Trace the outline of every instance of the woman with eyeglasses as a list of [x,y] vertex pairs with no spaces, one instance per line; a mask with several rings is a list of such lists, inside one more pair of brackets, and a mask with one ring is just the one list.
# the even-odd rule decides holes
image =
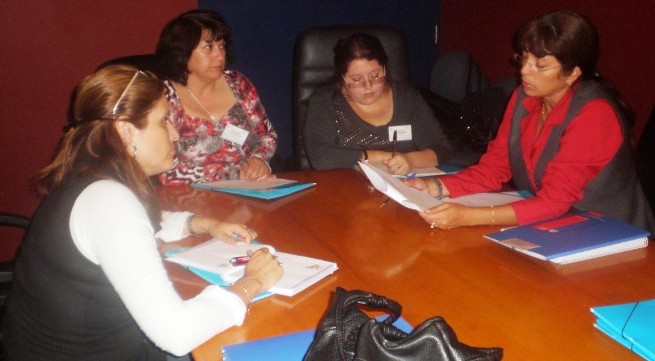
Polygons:
[[274,178],[269,162],[275,152],[277,144],[277,135],[260,100],[256,88],[244,75],[235,70],[226,70],[230,41],[230,29],[222,17],[213,10],[197,9],[183,13],[166,24],[160,35],[156,51],[162,62],[162,75],[166,80],[166,94],[171,110],[171,122],[180,134],[178,142],[178,161],[175,167],[160,177],[162,184],[184,184],[213,181],[221,179],[259,179]]
[[407,184],[428,192],[434,197],[449,196],[453,198],[472,193],[496,191],[511,180],[517,188],[532,191],[534,197],[501,206],[491,207],[471,207],[449,203],[442,204],[420,214],[432,228],[450,228],[469,225],[521,225],[562,215],[572,209],[590,210],[614,217],[654,232],[655,228],[652,213],[637,178],[633,163],[631,143],[632,113],[618,94],[599,74],[596,67],[599,51],[598,32],[589,19],[582,15],[571,11],[558,11],[543,15],[525,25],[517,34],[515,46],[517,65],[520,71],[521,84],[514,92],[510,100],[496,139],[490,143],[479,163],[456,174],[425,180],[410,180]]
[[176,150],[174,144],[179,135],[169,122],[170,114],[162,82],[130,66],[112,65],[100,70],[86,78],[78,87],[74,108],[75,119],[66,133],[54,160],[38,174],[36,186],[46,196],[33,217],[16,262],[10,296],[3,322],[4,360],[165,360],[173,355],[182,356],[223,330],[242,323],[253,295],[268,289],[281,277],[282,269],[266,248],[255,251],[245,269],[245,276],[226,289],[210,285],[192,299],[182,300],[173,287],[163,266],[156,239],[173,241],[191,234],[206,233],[228,242],[238,239],[249,243],[257,234],[244,225],[229,223],[184,212],[161,212],[150,177],[173,168]]
[[304,141],[311,166],[316,169],[348,168],[360,160],[377,161],[383,162],[391,174],[404,175],[416,168],[434,167],[447,161],[451,151],[449,143],[433,113],[418,91],[408,84],[393,81],[387,65],[388,57],[379,39],[371,34],[357,33],[340,40],[334,50],[336,85],[320,89],[310,98],[304,128]]

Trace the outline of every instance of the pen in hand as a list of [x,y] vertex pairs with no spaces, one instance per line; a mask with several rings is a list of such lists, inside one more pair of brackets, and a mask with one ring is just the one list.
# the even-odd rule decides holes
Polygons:
[[389,202],[390,198],[391,197],[387,197],[380,205],[379,208],[382,208],[383,207]]
[[[242,256],[232,257],[229,261],[232,266],[240,266],[245,265],[249,262],[251,257],[247,255],[246,256]],[[275,259],[277,259],[277,256],[274,256]]]
[[239,266],[247,264],[250,259],[250,256],[237,256],[239,257],[234,257],[229,260],[230,264],[232,264],[232,266]]
[[394,157],[396,152],[397,138],[397,130],[394,130],[392,138],[392,142],[391,147],[392,158]]

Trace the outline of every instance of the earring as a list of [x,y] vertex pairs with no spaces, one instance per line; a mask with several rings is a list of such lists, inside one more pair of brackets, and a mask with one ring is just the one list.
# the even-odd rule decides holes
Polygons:
[[133,142],[130,142],[130,146],[132,147],[133,155],[132,155],[135,159],[138,153],[137,147],[135,146]]

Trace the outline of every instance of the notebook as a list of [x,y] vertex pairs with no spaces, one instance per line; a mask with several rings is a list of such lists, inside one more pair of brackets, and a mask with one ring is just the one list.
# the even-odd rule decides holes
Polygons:
[[[232,284],[224,280],[219,274],[206,271],[194,267],[188,266],[182,266],[211,284],[226,288]],[[251,301],[254,302],[268,297],[274,294],[270,292],[261,292],[253,297]],[[183,251],[189,248],[185,247],[181,247],[183,248],[179,248],[166,251],[164,255],[165,257],[169,257],[175,254]]]
[[224,180],[212,182],[198,183],[192,184],[192,187],[245,196],[268,200],[280,198],[300,191],[315,186],[317,183],[305,182],[301,182],[279,178],[268,180]]
[[648,245],[649,232],[640,228],[616,219],[595,213],[578,211],[548,220],[485,235],[485,237],[505,246],[539,259],[546,260],[559,264],[566,264],[645,247]]
[[[299,332],[278,336],[236,344],[223,346],[222,349],[224,361],[301,361],[312,343],[315,334],[315,330],[308,330]],[[398,328],[405,332],[411,332],[412,328],[401,316],[394,324]],[[387,316],[383,316],[378,318],[380,320]]]
[[245,266],[235,266],[230,262],[231,258],[245,256],[248,251],[266,247],[274,254],[284,269],[283,277],[268,291],[274,294],[279,294],[285,296],[293,296],[336,271],[338,268],[336,263],[313,258],[276,251],[273,247],[267,245],[238,243],[237,245],[230,245],[219,240],[213,239],[201,244],[170,255],[165,260],[180,264],[192,270],[196,269],[202,271],[199,275],[205,279],[209,278],[207,272],[219,275],[224,282],[232,283],[242,277]]

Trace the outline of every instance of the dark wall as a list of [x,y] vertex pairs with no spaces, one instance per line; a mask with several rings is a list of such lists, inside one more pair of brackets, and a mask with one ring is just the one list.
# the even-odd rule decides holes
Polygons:
[[[188,9],[197,8],[197,0],[160,1],[156,0],[123,1],[16,0],[1,0],[0,7],[2,22],[0,29],[0,126],[2,134],[0,142],[0,210],[30,215],[35,211],[39,199],[30,193],[28,185],[30,178],[51,159],[58,141],[63,134],[62,129],[66,122],[69,99],[76,84],[105,60],[129,54],[152,52],[161,28],[167,20]],[[3,247],[0,247],[1,259]]]
[[635,109],[637,116],[636,136],[640,135],[650,112],[655,102],[655,72],[653,68],[655,56],[655,0],[613,1],[583,0],[552,0],[548,1],[530,0],[519,1],[511,0],[478,1],[474,0],[441,0],[440,35],[440,49],[441,53],[462,49],[469,51],[481,66],[484,72],[496,81],[506,78],[514,72],[508,60],[513,53],[511,39],[513,34],[521,25],[543,13],[561,9],[568,9],[580,12],[590,17],[598,28],[601,40],[601,55],[599,63],[599,71],[606,77],[615,83],[628,103]]
[[232,30],[234,56],[229,67],[241,71],[255,84],[269,116],[279,135],[278,153],[285,157],[292,156],[291,89],[293,45],[299,33],[312,26],[347,24],[387,24],[403,30],[408,39],[413,82],[426,87],[431,66],[436,59],[437,51],[434,41],[434,28],[437,22],[439,10],[439,0],[327,0],[278,0],[274,1],[254,0],[199,0],[199,7],[213,9],[222,14]]

